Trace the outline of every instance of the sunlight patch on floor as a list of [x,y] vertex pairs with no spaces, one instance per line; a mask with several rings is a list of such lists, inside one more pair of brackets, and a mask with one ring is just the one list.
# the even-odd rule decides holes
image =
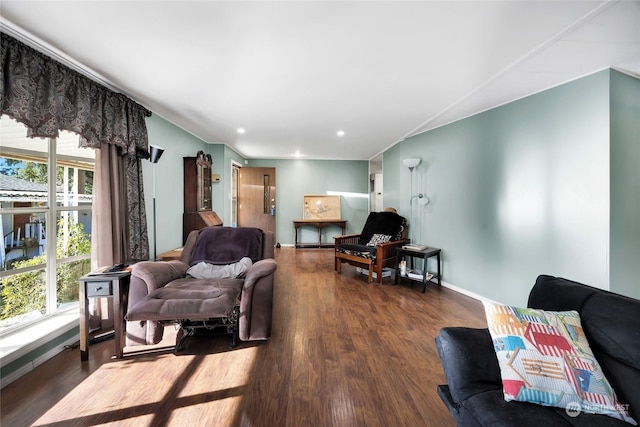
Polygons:
[[[104,364],[42,416],[34,425],[57,423],[81,425],[119,424],[150,425],[160,420],[170,419],[178,425],[196,425],[199,419],[215,420],[217,415],[235,413],[243,397],[246,384],[254,363],[257,346],[218,353],[194,355],[150,354],[119,360]],[[215,425],[224,425],[233,421],[221,418]],[[103,390],[95,389],[95,384],[106,384]]]

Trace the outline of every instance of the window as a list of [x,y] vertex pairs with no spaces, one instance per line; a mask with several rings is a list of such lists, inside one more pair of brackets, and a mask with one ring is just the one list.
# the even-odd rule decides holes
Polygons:
[[2,237],[0,241],[0,334],[69,308],[78,307],[78,278],[90,271],[91,226],[94,150],[78,148],[78,136],[69,132],[61,132],[59,137],[54,139],[26,138],[26,127],[3,115],[0,119],[0,233]]

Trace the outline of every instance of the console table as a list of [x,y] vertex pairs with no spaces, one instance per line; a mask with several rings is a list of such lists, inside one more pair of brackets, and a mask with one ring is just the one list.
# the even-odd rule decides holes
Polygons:
[[89,352],[89,322],[88,303],[90,298],[113,297],[113,303],[114,334],[115,342],[115,354],[117,358],[122,358],[123,354],[125,330],[124,314],[126,310],[126,301],[128,293],[130,275],[130,271],[123,271],[115,273],[99,274],[93,275],[89,274],[78,279],[79,284],[80,318],[80,346],[81,360],[84,361],[88,360]]
[[[316,219],[310,220],[293,220],[295,231],[295,248],[327,248],[334,247],[334,243],[322,243],[322,228],[333,225],[337,225],[341,227],[343,236],[346,232],[346,220]],[[307,226],[316,227],[318,232],[318,242],[306,244],[298,243],[298,228],[303,226]]]
[[[400,261],[408,257],[411,258],[411,269],[413,269],[414,263],[414,258],[421,258],[425,261],[423,263],[422,280],[421,278],[422,286],[422,293],[425,293],[428,280],[427,279],[427,274],[433,274],[430,280],[436,279],[438,286],[441,286],[441,249],[428,247],[423,250],[406,249],[399,246],[396,250],[396,265],[395,284],[398,284],[399,277],[404,277],[410,280],[419,281],[421,280],[411,278],[407,275],[405,276],[401,276],[399,266]],[[427,273],[427,259],[435,256],[437,259],[437,273]]]

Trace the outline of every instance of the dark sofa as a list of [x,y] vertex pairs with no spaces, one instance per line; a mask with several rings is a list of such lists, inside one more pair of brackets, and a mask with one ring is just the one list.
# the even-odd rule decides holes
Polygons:
[[[436,345],[448,385],[438,385],[438,393],[460,426],[630,426],[631,424],[605,415],[581,413],[568,413],[564,409],[514,401],[508,402],[504,400],[500,370],[494,350],[491,336],[488,330],[459,327],[442,328],[436,339]],[[620,401],[636,421],[640,421],[640,301],[562,278],[545,275],[540,275],[529,295],[528,307],[552,311],[562,311],[575,310],[579,312],[584,330],[592,350]]]

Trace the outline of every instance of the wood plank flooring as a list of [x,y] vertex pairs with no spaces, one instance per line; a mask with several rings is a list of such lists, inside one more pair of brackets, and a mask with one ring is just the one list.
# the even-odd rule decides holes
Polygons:
[[127,347],[124,359],[113,359],[113,340],[91,345],[89,361],[81,363],[78,349],[67,350],[1,390],[1,426],[82,426],[95,425],[140,426],[240,426],[244,427],[357,426],[454,426],[454,421],[437,395],[435,387],[445,381],[434,343],[438,330],[444,326],[487,327],[481,302],[430,283],[425,294],[421,294],[421,286],[393,285],[393,279],[384,279],[382,285],[370,284],[350,266],[345,264],[341,275],[333,271],[333,249],[295,249],[287,247],[276,250],[277,269],[272,339],[266,342],[242,343],[233,350],[228,350],[228,337],[197,337],[188,340],[184,352],[173,354],[175,331],[170,328],[161,344],[152,348]]

